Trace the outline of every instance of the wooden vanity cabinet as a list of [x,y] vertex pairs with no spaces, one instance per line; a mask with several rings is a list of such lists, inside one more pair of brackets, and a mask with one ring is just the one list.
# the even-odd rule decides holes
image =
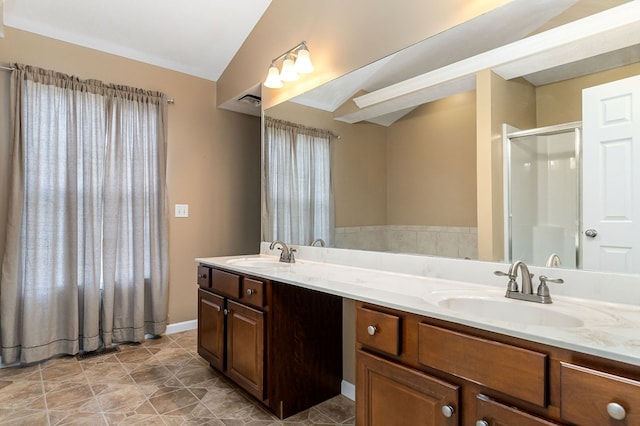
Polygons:
[[[219,370],[281,418],[285,418],[328,399],[340,393],[342,376],[342,299],[339,297],[228,270],[198,265],[198,352],[214,368]],[[211,283],[204,283],[203,275],[210,277]]]
[[[361,302],[356,302],[356,400],[357,424],[363,426],[383,424],[437,425],[450,424],[473,426],[602,425],[621,426],[640,425],[640,368],[635,366],[496,333]],[[429,383],[438,383],[455,390],[458,396],[439,397]],[[416,421],[407,423],[395,423],[403,414]],[[404,407],[402,401],[415,401],[416,406]],[[624,419],[614,420],[610,411]]]
[[227,304],[227,358],[226,373],[231,379],[258,399],[264,399],[264,372],[265,358],[264,353],[265,313],[228,299]]
[[[386,360],[359,349],[356,354],[358,372],[356,387],[360,395],[367,395],[366,401],[359,399],[357,403],[357,412],[358,424],[388,426],[423,425],[436,425],[451,426],[459,424],[457,408],[459,404],[458,386],[443,381],[419,371]],[[450,411],[443,415],[443,408]]]
[[214,367],[219,370],[224,370],[225,350],[225,318],[224,314],[225,304],[225,298],[199,288],[198,293],[198,326],[197,347],[198,353],[210,363]]

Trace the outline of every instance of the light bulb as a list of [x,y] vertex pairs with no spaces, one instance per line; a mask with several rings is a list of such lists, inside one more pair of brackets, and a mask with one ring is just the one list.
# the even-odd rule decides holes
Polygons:
[[264,86],[270,88],[282,88],[283,86],[278,69],[273,62],[269,69],[267,78],[264,83]]
[[280,75],[280,79],[283,81],[289,82],[298,80],[299,77],[296,71],[294,66],[294,62],[289,54],[287,54],[284,60],[282,65],[282,69]]
[[306,45],[302,45],[304,46],[297,52],[297,58],[295,62],[295,67],[296,71],[300,74],[307,74],[313,72],[314,68],[311,62],[310,57],[309,51],[307,50]]

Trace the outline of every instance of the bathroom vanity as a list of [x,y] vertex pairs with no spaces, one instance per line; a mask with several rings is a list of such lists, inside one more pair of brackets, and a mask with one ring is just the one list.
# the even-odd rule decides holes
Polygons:
[[198,266],[198,352],[211,366],[224,374],[281,418],[285,418],[339,394],[342,375],[342,302],[340,297],[278,282],[253,274],[247,274],[201,263]]
[[[357,340],[357,417],[361,425],[375,424],[382,418],[390,419],[388,424],[462,425],[512,425],[516,426],[565,424],[592,425],[622,424],[631,425],[640,424],[640,368],[558,348],[396,310],[359,302],[357,306],[356,326]],[[615,423],[612,416],[624,419]]]
[[[565,276],[565,286],[551,288],[552,304],[546,305],[504,298],[507,281],[494,276],[491,271],[505,266],[481,262],[396,255],[355,253],[360,259],[344,259],[345,250],[300,247],[296,264],[282,264],[268,249],[258,256],[197,259],[201,266],[216,274],[218,270],[238,276],[240,291],[226,302],[242,302],[244,279],[266,284],[266,294],[293,291],[311,292],[313,298],[321,294],[355,300],[356,408],[358,425],[546,425],[557,424],[640,425],[640,305],[567,296],[575,287],[588,293],[592,276],[564,270],[546,271],[532,267],[532,273],[554,272]],[[267,330],[274,328],[269,316],[271,311],[287,310],[286,304],[300,304],[300,298],[282,299],[271,297],[265,310]],[[284,342],[271,339],[267,346],[269,352],[281,354],[280,360],[295,355],[273,346]],[[324,321],[339,310],[332,314],[325,310],[316,312]],[[205,331],[200,328],[199,347],[204,346]],[[211,288],[200,292],[219,293],[213,279]],[[268,388],[265,393],[267,407],[273,406]],[[573,279],[585,277],[581,286],[572,286]],[[233,356],[227,355],[226,369],[232,368]],[[618,284],[610,283],[610,289],[615,291]],[[341,334],[337,327],[333,330],[339,339]],[[466,274],[476,279],[459,279]],[[200,312],[200,321],[207,321]]]

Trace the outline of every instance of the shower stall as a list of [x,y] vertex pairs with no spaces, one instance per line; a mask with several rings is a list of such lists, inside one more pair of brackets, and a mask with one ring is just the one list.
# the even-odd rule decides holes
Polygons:
[[532,265],[545,266],[558,266],[570,268],[580,267],[581,187],[580,155],[581,143],[581,122],[576,122],[559,125],[521,131],[505,124],[503,133],[504,153],[505,260],[509,262],[520,260]]

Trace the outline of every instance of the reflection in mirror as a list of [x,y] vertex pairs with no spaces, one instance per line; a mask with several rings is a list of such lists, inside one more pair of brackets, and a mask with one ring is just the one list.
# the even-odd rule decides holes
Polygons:
[[[384,68],[388,85],[390,81],[388,65],[393,59],[383,58],[384,64],[374,64],[265,111],[267,116],[330,131],[342,137],[334,144],[331,165],[335,205],[335,234],[331,247],[386,251],[486,260],[504,260],[504,227],[501,131],[503,123],[521,129],[532,129],[582,120],[581,99],[582,89],[640,73],[640,47],[635,45],[615,52],[580,61],[577,67],[563,66],[508,80],[490,72],[490,78],[474,78],[472,87],[461,86],[448,96],[438,96],[426,103],[406,108],[398,101],[397,111],[361,120],[344,119],[352,116],[357,108],[351,99],[364,93],[346,91],[349,82],[372,79],[372,68]],[[486,184],[486,176],[478,175],[479,133],[489,128],[499,156],[493,155],[492,170],[500,172],[491,177],[494,192]],[[489,255],[479,250],[478,213],[493,203],[498,216],[492,234],[480,236],[500,243]],[[562,259],[562,267],[574,267],[575,263]],[[476,105],[491,105],[490,110]]]
[[578,122],[524,131],[507,130],[504,142],[505,180],[505,261],[510,262],[521,260],[531,265],[545,265],[575,268],[581,265],[580,222],[581,216],[580,181],[581,123]]

